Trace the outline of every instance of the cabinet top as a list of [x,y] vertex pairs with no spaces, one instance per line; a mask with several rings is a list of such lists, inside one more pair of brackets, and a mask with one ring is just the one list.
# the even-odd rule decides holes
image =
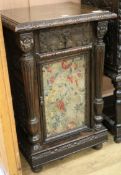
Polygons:
[[78,23],[94,21],[116,18],[116,14],[112,13],[108,11],[101,10],[94,7],[88,6],[80,5],[76,3],[69,2],[67,3],[63,3],[48,5],[35,6],[27,8],[14,9],[1,11],[3,24],[4,25],[15,32],[23,32],[38,29],[60,26],[72,24],[78,24]]

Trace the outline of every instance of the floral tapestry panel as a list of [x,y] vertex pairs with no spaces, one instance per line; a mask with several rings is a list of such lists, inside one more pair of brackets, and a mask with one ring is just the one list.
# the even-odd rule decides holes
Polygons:
[[86,60],[85,55],[80,55],[82,56],[77,56],[71,59],[62,60],[55,63],[51,63],[43,66],[42,70],[43,72],[44,95],[45,111],[46,123],[47,137],[48,137],[59,134],[63,132],[67,132],[74,129],[84,126],[85,122],[86,94]]

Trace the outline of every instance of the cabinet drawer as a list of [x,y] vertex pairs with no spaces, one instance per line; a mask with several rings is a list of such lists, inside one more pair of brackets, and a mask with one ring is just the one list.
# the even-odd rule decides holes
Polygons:
[[88,23],[84,23],[80,25],[73,25],[70,27],[71,26],[62,27],[46,30],[41,30],[39,33],[39,37],[40,53],[48,52],[52,52],[54,51],[66,49],[76,47],[83,46],[92,43],[95,39],[95,32],[93,29],[93,28],[92,24]]

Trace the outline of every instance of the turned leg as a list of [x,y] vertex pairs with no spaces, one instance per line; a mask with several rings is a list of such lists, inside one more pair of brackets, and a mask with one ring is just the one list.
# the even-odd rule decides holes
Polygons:
[[99,144],[94,146],[93,149],[98,150],[102,149],[103,145],[102,143]]
[[115,88],[114,94],[115,98],[115,135],[114,140],[116,143],[120,143],[121,141],[121,78],[119,75],[115,80],[115,82],[113,79],[113,83]]

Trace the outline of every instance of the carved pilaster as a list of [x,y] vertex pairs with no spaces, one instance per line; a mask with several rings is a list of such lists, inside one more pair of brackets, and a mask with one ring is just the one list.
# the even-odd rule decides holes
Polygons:
[[101,21],[103,22],[98,22],[97,29],[97,42],[95,46],[95,72],[96,70],[95,75],[95,88],[96,86],[95,93],[94,109],[95,115],[94,119],[95,123],[95,129],[97,130],[101,129],[102,125],[102,121],[103,119],[102,114],[103,106],[102,89],[102,78],[103,74],[104,60],[105,49],[105,45],[103,41],[103,38],[107,30],[107,28],[108,22],[106,21]]
[[117,44],[117,65],[118,69],[121,69],[121,1],[119,1],[118,6],[118,13],[117,26],[118,39]]
[[30,142],[34,145],[34,150],[38,149],[40,138],[40,134],[39,130],[40,128],[39,115],[37,111],[37,106],[36,102],[38,98],[37,97],[37,89],[36,66],[34,57],[33,53],[34,41],[33,37],[33,33],[32,32],[30,33],[20,34],[19,39],[19,44],[23,54],[21,58],[21,67],[23,78],[25,92],[27,109],[28,114],[27,119],[27,129],[29,137],[28,137]]

